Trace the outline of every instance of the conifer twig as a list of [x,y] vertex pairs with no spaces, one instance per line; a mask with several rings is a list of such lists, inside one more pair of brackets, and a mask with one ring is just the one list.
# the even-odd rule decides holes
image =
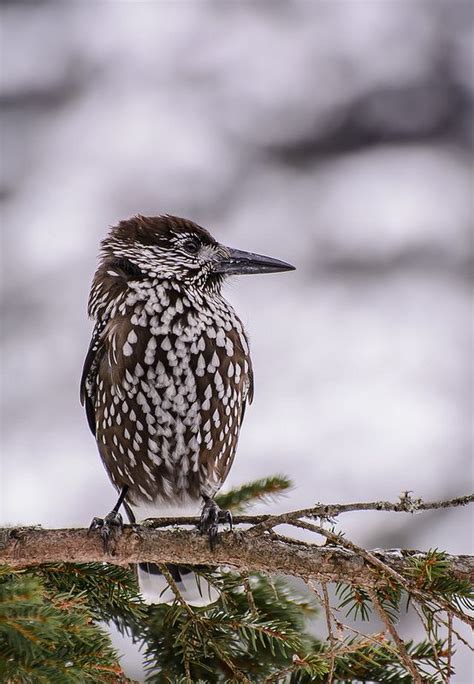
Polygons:
[[[431,645],[433,650],[433,656],[437,667],[441,670],[441,664],[437,650],[436,644],[433,636],[432,629],[428,623],[423,613],[423,606],[421,602],[419,606],[417,600],[413,600],[411,604],[423,627],[425,631],[427,638]],[[433,615],[433,623],[440,625],[442,624],[441,620]]]
[[321,584],[322,588],[324,609],[328,633],[328,639],[330,646],[330,670],[328,674],[328,680],[327,684],[333,684],[334,669],[335,663],[335,647],[336,641],[333,630],[332,623],[332,619],[327,584],[323,581]]
[[[160,570],[166,579],[175,596],[176,599],[186,611],[191,619],[194,620],[201,621],[201,618],[184,599],[174,579],[165,564],[160,564]],[[214,640],[210,640],[210,646],[219,658],[224,662],[235,677],[246,684],[251,684],[250,680],[238,669],[226,654],[222,651]]]
[[[417,587],[410,584],[408,580],[383,559],[381,559],[371,552],[366,550],[343,537],[327,530],[313,523],[309,523],[303,520],[296,520],[289,523],[293,526],[315,532],[324,536],[334,544],[351,550],[366,560],[370,564],[385,573],[398,583],[407,593],[418,597],[423,600],[423,594]],[[474,627],[474,618],[464,613],[455,607],[447,603],[440,597],[439,602],[441,606],[462,621]]]
[[163,575],[164,576],[176,599],[192,619],[196,619],[196,614],[190,605],[186,602],[182,596],[180,591],[166,564],[160,564],[160,570]]
[[407,670],[412,673],[414,684],[421,684],[421,677],[412,659],[407,651],[404,643],[395,628],[390,618],[384,609],[374,589],[368,588],[367,591],[376,610],[382,622],[385,626],[397,646],[400,657]]
[[448,643],[447,648],[448,652],[447,657],[447,684],[451,681],[452,662],[453,646],[453,618],[451,613],[448,613],[447,617],[448,625]]
[[[319,503],[312,507],[275,515],[269,514],[247,515],[233,515],[233,523],[237,525],[241,524],[259,526],[250,529],[261,532],[279,525],[287,524],[294,519],[319,517],[332,519],[345,513],[370,511],[377,512],[412,513],[443,509],[462,507],[474,503],[474,494],[467,495],[436,502],[424,502],[421,498],[411,498],[408,492],[404,492],[400,497],[398,502],[391,502],[382,500],[370,502],[359,502],[344,504],[325,504]],[[154,529],[178,525],[183,526],[197,526],[200,520],[199,516],[180,516],[178,517],[164,517],[148,519],[142,522],[147,528]]]

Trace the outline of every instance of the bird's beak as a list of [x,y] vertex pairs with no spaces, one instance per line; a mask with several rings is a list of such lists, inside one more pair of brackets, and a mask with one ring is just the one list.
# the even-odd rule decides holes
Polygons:
[[269,273],[295,270],[295,267],[285,262],[269,257],[226,247],[226,251],[228,252],[228,256],[224,256],[214,267],[214,272],[229,275],[264,273]]

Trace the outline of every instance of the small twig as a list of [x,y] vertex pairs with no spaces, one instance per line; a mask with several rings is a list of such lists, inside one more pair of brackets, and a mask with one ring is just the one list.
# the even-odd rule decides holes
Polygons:
[[336,642],[332,627],[331,614],[329,598],[328,591],[326,583],[322,582],[321,584],[322,588],[325,613],[328,632],[328,638],[331,649],[330,666],[330,670],[328,674],[328,679],[327,684],[332,684],[333,682],[335,661],[335,653],[334,653]]
[[[176,599],[186,611],[192,620],[198,619],[198,617],[189,604],[184,599],[174,579],[165,564],[161,564],[160,569],[168,584],[174,594]],[[192,684],[189,660],[185,655],[184,660],[184,666],[187,683]]]
[[283,677],[294,672],[296,668],[295,665],[291,665],[280,670],[266,677],[263,684],[273,684],[276,682],[281,681]]
[[[251,522],[255,525],[251,531],[259,532],[277,525],[286,524],[298,518],[309,518],[313,517],[332,518],[344,513],[359,511],[373,511],[410,512],[432,510],[454,507],[464,506],[474,502],[474,494],[464,496],[438,502],[424,502],[420,499],[413,499],[405,492],[398,502],[394,503],[385,501],[343,504],[319,504],[313,507],[278,515],[258,516],[244,516],[236,518],[236,522]],[[258,522],[253,522],[250,518],[258,518]]]
[[224,662],[235,677],[237,679],[247,684],[252,684],[250,680],[246,676],[243,672],[238,669],[226,654],[222,652],[222,651],[215,641],[212,641],[210,645],[218,657]]
[[[453,635],[465,646],[471,651],[474,652],[474,645],[470,644],[454,627],[452,624],[451,630]],[[436,620],[443,625],[449,630],[449,620],[443,620],[440,616],[436,616]]]
[[448,643],[447,666],[447,676],[446,680],[447,684],[451,681],[452,665],[453,641],[453,620],[452,615],[449,611],[447,614],[448,628]]
[[370,552],[355,544],[342,536],[329,531],[322,527],[313,523],[298,520],[291,523],[293,526],[311,531],[321,535],[325,537],[334,544],[349,549],[362,557],[374,566],[388,575],[408,591],[409,591],[408,584],[404,577]]
[[[312,590],[321,606],[328,611],[333,621],[336,625],[338,630],[347,631],[361,638],[363,642],[357,642],[357,646],[336,646],[336,639],[334,636],[334,648],[327,653],[335,657],[342,654],[355,651],[360,649],[360,645],[365,641],[369,642],[375,646],[379,647],[381,642],[379,637],[384,635],[376,635],[364,634],[352,626],[338,620],[334,614],[335,609],[323,598],[312,580],[308,580],[307,584]],[[384,647],[396,656],[398,653],[397,649],[389,642],[384,637],[385,640]]]
[[367,591],[380,618],[395,642],[396,643],[400,658],[409,672],[412,674],[415,684],[421,684],[422,680],[414,662],[407,651],[404,643],[398,634],[377,596],[376,592],[370,588]]
[[[433,650],[433,656],[437,667],[441,673],[441,666],[435,641],[433,639],[432,631],[429,626],[423,614],[422,610],[422,606],[419,607],[416,600],[412,600],[411,604],[415,612],[418,616],[421,622]],[[433,616],[433,620],[436,620],[438,624],[440,623],[438,619]]]
[[255,617],[259,615],[256,606],[253,594],[251,589],[249,577],[247,573],[240,573],[243,580],[243,583],[246,593],[247,600],[251,614]]
[[365,634],[361,632],[352,626],[346,624],[342,624],[342,628],[361,638],[362,641],[366,640],[375,646],[379,647],[383,641],[383,647],[396,656],[399,654],[396,648],[386,637],[384,632],[374,634],[376,635]]
[[324,600],[319,591],[315,583],[312,579],[308,578],[310,579],[306,579],[306,583],[310,588],[315,595],[317,600],[320,605],[320,606],[324,608]]
[[[258,526],[250,529],[260,532],[275,526],[285,524],[290,520],[306,517],[334,518],[345,513],[361,511],[379,511],[402,513],[408,513],[458,507],[467,505],[474,502],[474,494],[437,502],[424,502],[420,499],[416,499],[403,495],[398,502],[381,501],[348,503],[349,504],[317,504],[313,507],[293,511],[277,515],[264,514],[260,515],[237,515],[233,517],[233,524],[247,524]],[[179,525],[199,526],[199,516],[184,516],[182,517],[165,517],[157,519],[151,518],[144,521],[145,525],[151,529]]]
[[160,564],[160,570],[163,575],[166,579],[170,588],[174,594],[176,599],[185,610],[192,619],[196,619],[196,614],[189,604],[185,601],[174,579],[165,564]]

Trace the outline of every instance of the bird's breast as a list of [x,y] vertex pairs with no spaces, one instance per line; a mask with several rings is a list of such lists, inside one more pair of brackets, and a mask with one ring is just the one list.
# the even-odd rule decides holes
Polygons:
[[135,493],[135,499],[168,501],[184,496],[213,495],[224,481],[235,453],[245,401],[250,385],[250,361],[243,327],[231,308],[220,299],[209,302],[169,287],[154,288],[145,298],[140,290],[133,291],[105,329],[105,352],[99,370],[97,400],[97,438],[103,459],[116,485],[128,484]]

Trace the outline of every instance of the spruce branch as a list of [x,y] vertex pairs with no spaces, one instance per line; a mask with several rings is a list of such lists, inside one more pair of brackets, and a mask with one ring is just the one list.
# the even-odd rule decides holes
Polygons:
[[[141,562],[172,563],[187,565],[229,565],[243,571],[262,571],[270,574],[279,573],[328,582],[343,582],[375,587],[380,585],[385,575],[406,590],[422,591],[429,587],[449,593],[456,590],[457,585],[449,586],[449,581],[464,582],[469,586],[474,585],[474,556],[443,556],[438,557],[414,550],[366,550],[342,536],[324,527],[324,521],[350,511],[382,511],[403,512],[412,511],[415,505],[417,511],[464,506],[474,501],[474,494],[443,501],[424,503],[421,499],[413,500],[405,493],[397,503],[379,502],[345,504],[320,504],[310,509],[303,509],[278,515],[236,516],[233,523],[238,526],[234,533],[221,533],[216,549],[211,551],[205,538],[200,536],[196,529],[185,529],[190,525],[197,527],[198,517],[163,518],[146,521],[139,528],[126,526],[113,555],[104,554],[98,536],[88,536],[85,529],[44,529],[40,527],[0,528],[0,563],[19,568],[46,563],[72,562],[76,563],[103,562],[119,565]],[[281,535],[274,530],[282,524],[304,529],[326,539],[324,546]],[[254,493],[265,489],[261,480],[255,488],[245,484],[245,489]],[[267,478],[271,489],[279,478]],[[429,574],[423,579],[418,574],[424,569]],[[461,607],[449,602],[448,608],[455,610]],[[323,524],[315,524],[314,518],[322,518]],[[235,500],[240,506],[245,497]]]
[[[405,491],[400,497],[398,502],[391,502],[382,500],[371,502],[359,502],[344,504],[324,504],[318,503],[314,507],[302,509],[276,515],[263,514],[253,515],[234,515],[232,521],[236,524],[253,525],[255,530],[259,532],[303,518],[318,518],[330,520],[346,513],[367,511],[403,513],[413,513],[466,506],[474,502],[474,494],[467,495],[437,502],[425,502],[421,499],[412,499]],[[177,517],[166,517],[146,519],[147,526],[151,528],[159,528],[172,526],[177,524],[195,526],[199,523],[199,516],[181,516]],[[236,500],[235,506],[240,507],[247,501],[238,497],[240,492],[245,498],[245,490],[253,488],[251,483],[216,497],[219,506],[225,507],[227,494],[232,499]],[[278,491],[264,491],[261,496],[272,496],[285,491],[287,487],[283,487]],[[269,478],[258,482],[272,481],[280,478]],[[249,496],[250,501],[260,498],[260,493],[257,497]],[[228,507],[233,508],[232,501]],[[0,546],[2,531],[0,529]],[[287,480],[291,488],[291,481]]]
[[49,587],[45,577],[0,568],[0,681],[12,683],[47,682],[53,684],[76,684],[80,682],[107,684],[128,682],[118,662],[119,658],[106,632],[93,622],[95,615],[88,605],[88,599],[85,592],[56,591]]
[[[126,526],[112,556],[104,554],[100,538],[80,529],[5,528],[0,530],[0,572],[39,582],[48,595],[61,597],[61,607],[74,613],[86,611],[92,621],[114,621],[120,629],[145,642],[150,684],[177,682],[283,682],[287,684],[340,683],[354,680],[386,683],[449,682],[455,645],[465,643],[453,619],[472,622],[469,612],[474,604],[474,556],[451,556],[436,549],[431,551],[364,549],[335,530],[335,518],[350,511],[386,511],[398,514],[459,507],[474,501],[471,495],[429,504],[404,493],[399,501],[325,505],[274,515],[236,515],[234,532],[221,532],[216,548],[211,552],[207,539],[196,530],[197,518],[169,518],[146,521],[139,527]],[[157,562],[174,593],[174,605],[145,607],[140,598],[133,573],[126,566],[140,562]],[[189,607],[165,564],[190,566],[221,595],[217,602],[205,608]],[[290,481],[276,477],[250,483],[230,492],[223,504],[238,511],[253,502],[285,491]],[[315,606],[307,599],[298,598],[286,583],[272,575],[301,577],[314,593],[325,614],[328,639],[320,642],[304,630],[307,618],[314,614]],[[395,628],[406,598],[425,629],[427,640],[417,644],[402,641]],[[363,634],[342,620],[342,611],[367,619],[373,612],[381,618],[386,634]],[[309,533],[305,541],[281,534],[281,525]],[[105,650],[110,662],[95,680],[105,682],[115,664],[113,652]],[[337,606],[331,606],[328,583],[338,582]],[[28,615],[34,615],[34,606],[27,606]],[[99,632],[90,635],[100,640]]]
[[291,489],[293,485],[290,479],[282,475],[275,475],[250,482],[231,489],[226,492],[218,494],[214,499],[221,509],[229,509],[234,513],[241,512],[249,506],[255,503],[268,501],[286,493]]
[[[378,586],[387,582],[382,577],[384,572],[402,585],[407,583],[406,577],[412,569],[412,558],[423,559],[427,553],[416,550],[381,550],[367,551],[340,536],[318,526],[300,521],[299,526],[320,533],[331,541],[332,545],[321,546],[278,535],[263,534],[247,531],[226,532],[219,535],[219,543],[212,552],[206,540],[197,531],[179,528],[163,530],[126,527],[112,555],[104,553],[99,537],[87,536],[87,530],[74,528],[67,529],[14,528],[0,530],[4,540],[0,548],[0,563],[15,568],[23,568],[48,563],[79,563],[104,562],[114,565],[125,565],[138,562],[171,563],[188,566],[201,565],[228,565],[243,571],[259,571],[271,574],[277,573],[332,582],[351,582],[365,586]],[[474,557],[445,555],[452,580],[474,583]],[[373,571],[376,566],[382,574]]]

